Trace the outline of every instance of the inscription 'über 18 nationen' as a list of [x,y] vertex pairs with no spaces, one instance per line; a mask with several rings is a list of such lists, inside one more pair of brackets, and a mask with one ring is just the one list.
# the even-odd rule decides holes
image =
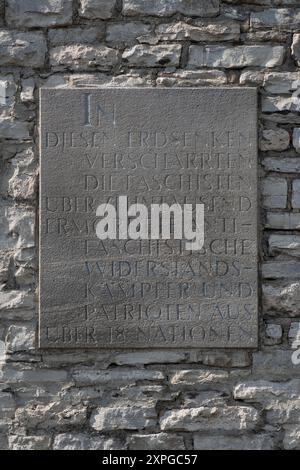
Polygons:
[[[184,89],[89,88],[85,89],[41,89],[40,255],[40,346],[44,348],[198,348],[257,347],[257,190],[256,93],[254,89],[190,88]],[[165,240],[97,239],[95,228],[99,220],[95,211],[100,204],[107,203],[117,206],[119,195],[128,196],[128,204],[141,203],[150,208],[151,204],[204,204],[205,224],[204,245],[200,251],[186,251],[185,240],[175,239]]]

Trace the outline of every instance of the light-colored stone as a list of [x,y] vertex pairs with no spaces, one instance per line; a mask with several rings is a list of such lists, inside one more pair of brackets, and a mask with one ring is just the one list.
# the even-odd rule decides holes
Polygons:
[[116,10],[117,0],[80,0],[79,15],[84,18],[91,19],[108,19],[113,17]]
[[258,380],[239,384],[234,387],[234,398],[240,400],[244,400],[252,402],[258,402],[263,404],[286,400],[297,399],[299,395],[300,380],[293,380],[286,382],[274,382],[262,380]]
[[264,75],[264,81],[263,85],[264,89],[267,93],[276,94],[289,94],[293,92],[299,88],[300,84],[300,72],[269,72]]
[[43,67],[47,48],[46,45],[46,41],[43,33],[39,32],[20,32],[16,31],[0,30],[0,66],[8,66]]
[[118,54],[116,50],[103,45],[95,46],[83,44],[73,44],[75,45],[59,46],[55,47],[50,50],[50,62],[53,67],[61,69],[80,70],[108,70],[117,64],[118,58]]
[[215,431],[219,430],[228,431],[233,431],[250,430],[255,428],[259,422],[259,413],[255,408],[248,406],[229,406],[227,407],[203,407],[187,409],[176,409],[164,412],[160,420],[160,426],[162,430],[195,431]]
[[285,435],[284,436],[283,445],[285,450],[300,450],[300,428],[299,424],[294,426],[290,426],[286,427]]
[[270,177],[266,177],[262,182],[262,187],[263,203],[265,207],[274,208],[285,208],[287,201],[287,182],[284,178]]
[[35,307],[35,302],[33,293],[31,291],[23,290],[7,290],[9,291],[0,290],[0,312],[20,310],[23,311],[23,310],[32,309]]
[[296,34],[294,34],[291,49],[292,55],[296,61],[298,66],[300,63],[300,33]]
[[151,406],[140,406],[137,403],[133,404],[128,404],[128,407],[105,407],[96,409],[92,414],[90,421],[92,428],[98,431],[104,431],[126,429],[143,429],[153,427],[156,423],[157,417],[155,408]]
[[189,55],[188,66],[197,68],[205,66],[208,67],[241,68],[250,66],[263,67],[274,67],[282,64],[284,59],[285,50],[283,46],[273,46],[267,45],[226,47],[221,45],[205,46],[192,45],[189,49]]
[[28,404],[24,407],[19,407],[16,412],[15,418],[17,423],[21,426],[24,426],[28,429],[68,429],[73,426],[81,427],[85,425],[87,418],[87,409],[83,405],[71,404],[67,402],[50,402],[45,405],[43,404]]
[[141,0],[123,0],[123,14],[130,16],[142,15],[165,16],[171,16],[176,13],[181,13],[188,16],[205,17],[209,17],[216,16],[219,12],[219,0],[166,0],[168,1],[154,0],[149,1]]
[[50,437],[45,435],[38,435],[36,436],[32,435],[28,436],[16,435],[9,435],[9,449],[14,450],[45,450],[50,449],[51,441]]
[[35,331],[34,327],[28,328],[24,326],[11,325],[8,330],[6,337],[6,348],[9,353],[13,353],[23,351],[29,351],[34,350],[35,344]]
[[136,434],[131,436],[128,441],[130,451],[131,450],[161,450],[184,450],[185,448],[182,436],[180,436],[170,433],[160,433],[156,434]]
[[297,31],[300,26],[300,9],[290,9],[286,8],[282,9],[276,9],[274,8],[256,12],[252,12],[250,18],[250,24],[252,29],[267,28],[277,28],[284,31]]
[[32,0],[6,0],[5,18],[8,25],[14,27],[49,27],[59,25],[71,24],[73,12],[72,7],[72,0],[38,0],[40,1]]
[[263,129],[259,143],[260,149],[263,151],[281,151],[285,150],[289,148],[290,141],[290,137],[289,132],[284,129],[276,128],[278,129]]
[[189,86],[222,85],[227,83],[227,79],[226,75],[223,71],[215,70],[204,69],[202,70],[180,70],[172,72],[164,71],[166,72],[159,72],[158,77],[156,82],[158,86],[166,86],[168,87],[173,86],[184,87]]
[[[154,38],[149,37],[149,41],[178,41],[189,40],[197,42],[207,41],[205,42],[224,41],[237,41],[240,36],[240,24],[232,20],[228,20],[220,19],[222,20],[206,21],[198,21],[193,24],[186,23],[181,21],[173,23],[160,24],[156,28]],[[145,43],[147,38],[142,38]]]
[[206,384],[217,383],[222,383],[227,381],[229,377],[228,371],[216,370],[207,370],[191,369],[189,370],[179,370],[175,372],[170,373],[169,376],[170,383],[173,385],[180,385],[185,386]]
[[146,67],[165,67],[178,66],[180,58],[181,50],[181,45],[162,45],[152,46],[140,45],[136,45],[131,48],[124,51],[122,55],[123,60],[131,66]]
[[295,316],[299,315],[300,311],[300,283],[296,282],[293,282],[287,285],[279,285],[279,286],[267,284],[263,284],[262,288],[263,294],[263,303],[265,311],[270,312],[277,311],[281,313],[289,314],[291,316]]
[[213,436],[200,435],[196,434],[194,437],[194,449],[197,450],[271,450],[275,447],[271,436],[265,434],[244,436],[245,435],[235,436],[229,436],[225,435]]
[[49,370],[45,369],[18,369],[12,366],[6,365],[0,366],[0,379],[4,381],[8,384],[15,383],[22,383],[24,384],[29,383],[62,382],[66,381],[67,377],[67,372],[63,370],[57,370],[53,369]]
[[7,164],[3,172],[3,177],[0,183],[0,193],[6,195],[10,196],[18,200],[35,200],[37,177],[37,170],[36,163],[33,151],[30,148],[20,153],[15,155]]
[[34,100],[35,81],[33,78],[30,78],[22,80],[22,90],[20,94],[20,97],[21,101],[26,103],[29,102],[33,102]]
[[269,254],[272,256],[280,254],[287,254],[291,256],[300,257],[300,235],[271,234],[269,238]]
[[262,84],[264,79],[264,73],[260,71],[249,69],[251,70],[246,70],[242,72],[240,76],[239,81],[241,85],[245,85],[258,86]]
[[122,444],[117,440],[113,438],[102,436],[95,437],[88,434],[78,433],[71,434],[71,433],[60,434],[54,437],[53,450],[114,450],[119,450],[123,448]]
[[299,112],[300,108],[300,99],[291,95],[289,96],[283,95],[285,96],[262,96],[262,111],[266,113],[273,113],[280,112],[284,111]]

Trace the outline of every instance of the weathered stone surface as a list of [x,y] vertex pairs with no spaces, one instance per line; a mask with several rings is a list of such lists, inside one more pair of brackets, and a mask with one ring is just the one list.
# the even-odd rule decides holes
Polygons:
[[49,27],[59,25],[71,24],[72,20],[73,11],[72,8],[72,0],[52,0],[48,1],[24,0],[21,1],[17,0],[6,0],[5,18],[8,25],[14,27]]
[[[164,348],[181,348],[205,345],[209,347],[253,347],[257,340],[256,329],[257,292],[256,259],[256,200],[257,194],[256,159],[256,90],[236,88],[232,92],[226,89],[146,89],[107,89],[103,87],[67,90],[42,90],[42,149],[43,153],[41,186],[42,202],[42,228],[41,341],[45,347],[78,347],[139,348],[151,347]],[[118,107],[118,130],[104,145],[114,145],[107,152],[128,148],[128,141],[124,138],[131,129],[139,129],[140,123],[151,121],[151,129],[163,128],[163,135],[158,130],[154,135],[168,141],[162,142],[149,141],[148,151],[170,153],[172,161],[175,150],[186,157],[186,150],[182,140],[182,125],[192,140],[199,134],[200,118],[201,122],[201,140],[187,143],[190,150],[204,147],[211,150],[212,127],[219,137],[214,146],[214,159],[216,147],[221,151],[233,152],[234,147],[244,157],[238,165],[242,180],[247,174],[247,188],[239,183],[236,191],[219,189],[223,195],[216,210],[223,218],[238,213],[241,223],[237,236],[248,239],[249,244],[242,263],[247,267],[239,281],[243,278],[250,291],[246,305],[240,297],[240,321],[232,323],[225,313],[224,323],[216,322],[212,336],[205,331],[211,328],[210,314],[214,317],[215,299],[205,299],[196,291],[192,294],[194,300],[199,300],[187,317],[187,322],[178,322],[172,312],[172,326],[163,308],[159,323],[149,321],[149,313],[143,314],[143,322],[133,313],[132,321],[128,322],[118,312],[112,338],[110,318],[103,316],[101,299],[91,301],[95,304],[87,321],[91,329],[86,330],[81,321],[86,316],[86,281],[96,286],[103,282],[95,262],[96,253],[89,262],[81,248],[77,250],[75,246],[80,240],[74,232],[65,237],[55,234],[55,219],[51,234],[45,228],[45,216],[52,210],[45,203],[51,201],[56,205],[63,194],[78,194],[78,188],[83,189],[83,169],[89,170],[88,186],[84,189],[100,201],[104,194],[102,190],[90,187],[90,181],[97,181],[103,174],[98,162],[94,167],[79,148],[71,151],[64,150],[68,155],[68,165],[63,165],[59,155],[61,128],[68,129],[71,124],[81,136],[84,117],[82,106],[87,95],[93,102],[94,107],[103,100]],[[152,197],[153,181],[161,178],[162,169],[139,166],[139,175],[125,162],[123,176],[127,174],[132,183],[126,188],[122,175],[118,185],[118,191],[123,191],[131,197]],[[165,285],[166,278],[173,278],[173,264],[176,260],[169,254],[165,258],[163,249],[161,260],[157,259],[157,275],[153,276],[143,258],[139,273],[138,282],[145,278],[157,283],[159,277]],[[143,296],[138,292],[137,304],[146,310],[155,299],[155,314],[157,305],[164,304],[168,294],[164,292],[156,300],[152,289]],[[116,300],[119,308],[124,309],[124,297],[120,298],[121,291],[114,291],[113,295],[103,292],[104,285],[100,290],[111,316]],[[232,253],[220,264],[229,263],[229,277],[221,279],[237,289],[237,280],[233,274],[236,257]],[[223,178],[223,169],[219,171],[218,163],[214,161],[207,165],[206,170],[211,176],[213,186],[217,189],[216,172]],[[200,162],[194,162],[192,171],[185,162],[181,171],[191,175],[202,177]],[[173,175],[177,181],[174,191],[179,190],[179,196],[192,190],[191,198],[197,188],[182,188],[178,186],[177,171]],[[139,132],[135,134],[132,150],[135,159],[139,158]],[[211,228],[207,235],[208,239],[215,239],[218,230],[215,226],[215,215],[207,214],[213,219]],[[119,258],[126,266],[136,261],[130,260],[120,244]],[[106,272],[105,277],[112,280],[109,268],[112,259],[101,256]],[[88,371],[94,381],[105,381],[105,374]],[[170,201],[170,192],[162,180],[160,194]],[[199,302],[203,303],[207,313],[200,322],[198,317]],[[206,199],[210,190],[204,178],[202,189],[198,189]],[[236,301],[231,302],[225,294],[224,303],[235,311],[238,307]],[[185,334],[183,329],[194,327],[195,338]],[[251,199],[254,203],[243,205],[243,210],[238,209],[240,201]],[[184,261],[181,255],[179,270],[188,261],[198,263],[192,257]],[[67,123],[63,117],[66,107],[72,111]],[[188,276],[184,271],[175,276],[182,281]],[[213,268],[207,279],[211,283],[216,276]],[[95,206],[89,209],[88,220],[94,217]],[[224,129],[224,121],[229,111],[231,118]],[[112,132],[111,125],[103,123],[108,133]],[[250,228],[243,223],[250,218],[252,222]],[[59,305],[64,306],[60,313],[53,308]],[[242,110],[241,104],[247,107],[247,117]],[[124,337],[119,335],[119,328],[124,328]],[[172,169],[178,168],[178,163],[172,162]],[[176,326],[175,338],[170,327]],[[170,274],[164,274],[169,264]],[[69,164],[76,157],[76,165]],[[240,133],[245,134],[246,138],[240,139]],[[224,308],[220,297],[220,310]],[[214,338],[216,327],[219,333]],[[81,161],[79,170],[77,157]],[[174,143],[174,135],[179,135]],[[178,295],[176,290],[174,302]],[[186,302],[182,308],[187,309]],[[85,132],[93,131],[86,128]]]
[[32,292],[25,290],[17,290],[19,291],[11,290],[6,291],[2,290],[0,292],[0,312],[4,312],[12,310],[22,310],[33,309],[35,306],[34,296]]
[[11,109],[15,103],[15,98],[17,87],[14,76],[11,74],[7,74],[3,75],[0,75],[0,106],[1,104],[0,115],[1,117],[10,116],[11,114]]
[[13,418],[15,413],[16,408],[16,404],[12,394],[7,392],[1,392],[1,388],[0,391],[0,398],[1,402],[0,415],[0,420],[6,420],[10,418]]
[[266,422],[272,425],[277,425],[275,426],[286,424],[299,424],[300,416],[300,405],[299,394],[297,399],[293,400],[289,400],[282,402],[276,402],[268,406],[267,405]]
[[33,200],[35,197],[37,173],[36,162],[33,151],[30,148],[15,155],[8,163],[3,173],[3,178],[0,182],[0,193],[6,196],[10,196],[18,200]]
[[299,397],[300,380],[292,380],[288,382],[271,382],[263,380],[257,380],[259,381],[248,382],[239,384],[235,386],[234,391],[234,398],[236,399],[262,403],[271,403],[279,400],[283,401],[291,399],[295,399]]
[[128,439],[129,449],[132,450],[184,450],[185,448],[182,436],[179,436],[175,434],[161,433],[156,434],[139,434],[133,435]]
[[8,118],[9,119],[0,119],[0,139],[18,140],[20,141],[25,140],[30,140],[30,136],[29,123],[20,121],[13,120]]
[[105,30],[104,25],[98,25],[95,27],[77,27],[67,28],[51,29],[48,33],[49,41],[51,46],[56,46],[72,44],[90,44],[97,43],[103,39]]
[[80,0],[79,15],[84,18],[91,19],[107,19],[113,17],[116,10],[117,0]]
[[299,425],[294,425],[296,426],[290,426],[286,427],[285,435],[284,436],[283,445],[285,450],[300,450],[300,429]]
[[187,409],[173,410],[165,412],[160,419],[160,426],[162,430],[195,431],[213,431],[222,430],[227,431],[250,430],[255,428],[259,421],[259,413],[255,408],[248,406],[230,406],[226,407],[203,407]]
[[164,378],[164,374],[162,372],[150,370],[126,369],[124,368],[120,369],[116,369],[105,371],[91,370],[93,369],[81,369],[83,370],[74,371],[73,377],[77,385],[104,384],[112,386],[122,383],[135,383],[138,381],[162,380]]
[[262,96],[262,111],[266,113],[272,113],[285,111],[298,112],[300,108],[300,101],[298,98],[294,98],[291,94],[290,96]]
[[100,70],[108,70],[116,64],[118,59],[118,54],[116,50],[103,45],[95,46],[83,44],[73,44],[75,45],[59,46],[55,47],[50,50],[50,62],[52,66],[60,69],[81,70],[89,70],[93,69]]
[[294,128],[293,131],[293,145],[297,153],[300,153],[300,128]]
[[132,352],[124,353],[117,355],[114,361],[118,365],[129,365],[144,364],[167,363],[177,363],[184,362],[188,357],[188,353],[173,351],[151,351],[147,352]]
[[263,278],[268,279],[284,279],[282,278],[290,279],[297,278],[300,273],[300,267],[298,262],[292,261],[269,261],[262,264],[262,272]]
[[122,22],[118,23],[111,23],[107,25],[106,39],[110,44],[114,46],[119,45],[131,45],[135,43],[141,37],[148,35],[151,31],[151,26],[142,22],[134,21],[126,23]]
[[226,382],[229,377],[228,371],[216,370],[206,370],[192,369],[190,370],[179,370],[175,372],[170,373],[169,376],[170,383],[173,385],[185,385],[189,386],[205,384],[218,383]]
[[300,159],[296,157],[294,158],[285,157],[283,158],[276,158],[268,157],[263,159],[262,163],[265,169],[269,171],[272,171],[284,173],[299,173],[300,171]]
[[291,256],[296,256],[296,257],[300,256],[300,235],[289,235],[275,234],[271,234],[269,238],[269,252],[271,256],[282,254],[287,254]]
[[152,427],[156,424],[157,416],[154,406],[140,406],[136,403],[134,404],[128,405],[128,407],[105,407],[96,409],[92,414],[90,421],[92,428],[98,431],[107,430],[132,429],[143,429]]
[[300,377],[299,367],[293,364],[291,358],[292,352],[290,349],[286,350],[280,349],[274,349],[271,351],[260,351],[253,354],[253,374],[262,377],[263,379],[268,378],[272,378],[272,380],[290,380],[291,378],[296,379],[294,378]]
[[300,64],[300,34],[294,34],[293,36],[293,40],[291,48],[292,55],[297,62],[297,66],[298,65]]
[[181,13],[188,16],[208,17],[215,16],[219,13],[219,0],[170,0],[163,2],[160,0],[153,0],[149,1],[141,0],[123,0],[123,15],[134,16],[140,14],[158,16],[171,16],[176,13]]
[[267,129],[263,130],[260,140],[259,146],[262,151],[268,151],[272,150],[277,151],[281,151],[285,150],[289,147],[290,141],[290,137],[289,132],[284,129]]
[[250,24],[252,29],[259,28],[268,28],[274,27],[286,31],[297,31],[300,26],[300,9],[290,9],[286,8],[282,9],[274,9],[276,8],[257,12],[252,12],[250,18]]
[[262,187],[263,203],[265,207],[274,208],[285,208],[287,201],[287,181],[283,178],[270,177],[266,177],[262,182]]
[[[222,20],[208,21],[197,21],[196,23],[192,24],[181,22],[161,24],[156,27],[154,36],[149,36],[149,42],[154,41],[176,41],[191,40],[197,42],[208,41],[206,42],[223,41],[234,41],[239,39],[240,35],[240,25],[236,21],[220,19]],[[141,38],[141,42],[146,42],[148,38]]]
[[21,101],[25,103],[32,102],[34,101],[35,81],[31,76],[30,78],[24,79],[22,81],[22,89],[20,95],[20,97]]
[[24,426],[28,429],[50,429],[54,428],[61,429],[69,429],[70,426],[77,426],[79,427],[84,425],[87,419],[87,410],[85,406],[70,404],[66,402],[60,403],[56,402],[52,402],[45,405],[37,404],[39,405],[28,404],[24,407],[19,407],[16,412],[16,421],[22,426]]
[[288,338],[293,347],[294,345],[295,347],[295,348],[299,346],[300,348],[300,322],[292,322],[289,329],[288,334]]
[[199,362],[207,366],[225,368],[239,367],[243,367],[250,366],[251,362],[248,351],[238,350],[240,351],[221,351],[215,352],[217,351],[201,352],[199,358]]
[[287,94],[291,93],[296,90],[297,90],[300,84],[300,72],[269,72],[264,75],[264,81],[263,86],[265,91],[272,94]]
[[272,345],[280,344],[282,341],[283,330],[281,325],[272,323],[268,323],[265,328],[265,344]]
[[287,213],[289,212],[284,213],[276,212],[277,213],[268,212],[267,215],[267,219],[266,226],[270,228],[279,229],[285,229],[289,230],[298,229],[300,228],[300,214],[296,213]]
[[289,38],[289,32],[283,32],[279,30],[268,30],[264,31],[256,30],[258,31],[244,33],[241,35],[241,39],[244,44],[248,44],[267,43],[267,42],[274,43],[278,43],[283,44],[287,42]]
[[168,87],[173,86],[184,87],[191,86],[220,85],[227,84],[227,79],[226,75],[223,71],[215,70],[204,69],[202,70],[181,70],[174,72],[159,72],[156,82],[158,86],[164,86]]
[[213,67],[236,68],[240,68],[252,66],[261,67],[274,67],[283,63],[285,50],[283,46],[257,45],[259,46],[242,46],[228,47],[219,45],[213,46],[204,46],[192,45],[189,49],[189,56],[188,65],[191,67]]
[[40,436],[40,435],[35,436],[35,435],[28,436],[16,435],[9,435],[9,450],[46,450],[50,449],[51,441],[50,437],[45,435]]
[[16,31],[0,30],[0,66],[16,66],[39,67],[43,67],[45,61],[46,47],[46,41],[42,32],[20,32]]
[[283,313],[287,313],[291,316],[295,316],[299,315],[300,311],[299,303],[300,301],[300,283],[296,282],[291,283],[286,285],[275,286],[268,284],[263,284],[262,288],[263,292],[263,301],[264,307],[266,311],[277,311]]
[[245,69],[240,75],[239,81],[241,85],[244,85],[259,86],[263,83],[264,77],[264,73],[260,71],[248,69],[250,70]]
[[9,353],[13,353],[23,351],[29,351],[34,349],[35,345],[35,331],[34,327],[28,328],[24,326],[11,325],[8,330],[6,337],[6,348]]
[[0,379],[8,383],[34,383],[57,382],[62,382],[66,380],[68,375],[66,371],[62,370],[57,370],[53,369],[49,370],[45,369],[18,369],[7,365],[3,365],[0,369]]
[[229,436],[225,435],[215,436],[197,435],[197,433],[194,437],[194,449],[197,450],[274,450],[274,444],[272,440],[272,437],[266,434],[244,436],[242,435],[238,437],[236,436]]
[[293,179],[292,188],[292,207],[295,209],[299,209],[300,207],[300,180],[298,179],[294,180]]
[[136,45],[129,49],[124,51],[122,55],[123,61],[128,62],[130,66],[147,67],[178,66],[180,58],[181,50],[181,45],[162,45],[154,46]]
[[88,434],[78,433],[66,433],[55,436],[53,446],[53,450],[119,450],[123,449],[122,444],[117,440],[113,438],[101,436],[96,437]]

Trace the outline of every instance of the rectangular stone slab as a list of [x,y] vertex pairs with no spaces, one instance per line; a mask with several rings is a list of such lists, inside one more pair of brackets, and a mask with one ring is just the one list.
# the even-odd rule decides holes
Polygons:
[[[168,89],[148,88],[41,89],[41,146],[40,203],[40,347],[45,348],[252,348],[257,347],[257,115],[256,90],[252,88],[174,88]],[[205,243],[201,251],[185,251],[185,240],[99,240],[95,234],[96,209],[100,203],[116,204],[119,195],[127,195],[129,203],[141,202],[150,207],[151,203],[205,204]]]

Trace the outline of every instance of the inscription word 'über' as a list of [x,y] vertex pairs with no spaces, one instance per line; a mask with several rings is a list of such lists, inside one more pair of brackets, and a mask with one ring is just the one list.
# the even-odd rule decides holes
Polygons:
[[[257,202],[256,91],[250,88],[126,89],[41,89],[40,253],[40,346],[44,348],[251,348],[257,346]],[[99,240],[96,235],[96,209],[100,204],[109,203],[117,207],[119,195],[127,196],[129,204],[141,203],[150,208],[150,204],[204,204],[205,220],[204,245],[199,251],[186,251],[184,240],[172,238],[168,240]]]

